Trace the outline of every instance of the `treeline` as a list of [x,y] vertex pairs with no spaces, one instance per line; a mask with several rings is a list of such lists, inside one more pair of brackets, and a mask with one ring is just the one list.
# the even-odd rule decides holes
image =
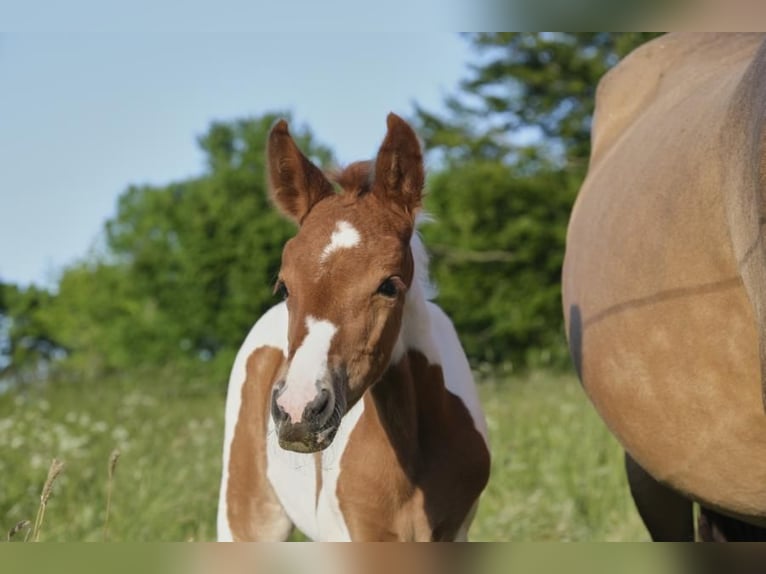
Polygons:
[[[651,35],[635,33],[488,33],[466,35],[475,50],[475,61],[447,104],[448,113],[442,115],[417,107],[410,118],[425,141],[430,169],[426,207],[437,221],[421,229],[432,256],[432,274],[439,291],[438,301],[453,318],[472,362],[519,367],[568,364],[560,307],[560,275],[568,213],[586,169],[595,86],[606,70]],[[271,291],[283,244],[295,231],[268,203],[264,173],[266,133],[277,117],[289,117],[289,113],[271,113],[234,122],[213,123],[199,141],[208,163],[202,176],[162,186],[131,186],[121,195],[115,216],[105,224],[101,251],[64,270],[54,291],[0,283],[0,378],[22,381],[52,376],[94,378],[116,373],[156,372],[158,368],[204,372],[222,379],[249,327],[275,300]],[[304,151],[323,166],[333,166],[333,150],[318,142],[308,128],[295,134]]]

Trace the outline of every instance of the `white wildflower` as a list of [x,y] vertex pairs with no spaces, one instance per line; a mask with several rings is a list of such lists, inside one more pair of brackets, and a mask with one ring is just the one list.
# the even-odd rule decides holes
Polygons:
[[99,433],[99,434],[104,432],[108,429],[108,425],[106,422],[102,421],[95,421],[91,427],[91,428],[94,433]]

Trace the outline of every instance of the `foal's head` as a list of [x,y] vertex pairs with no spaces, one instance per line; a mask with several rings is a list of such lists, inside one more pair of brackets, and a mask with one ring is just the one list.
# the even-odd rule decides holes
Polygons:
[[297,235],[285,245],[276,289],[286,298],[289,319],[287,364],[273,386],[272,414],[282,448],[303,452],[315,452],[331,444],[343,416],[382,375],[390,361],[400,330],[406,293],[413,282],[414,267],[410,244],[416,212],[420,205],[424,174],[421,150],[413,129],[398,116],[389,114],[387,133],[374,162],[358,162],[334,178],[341,190],[338,194],[323,172],[303,155],[289,135],[286,122],[280,121],[271,130],[268,145],[269,189],[277,206],[300,225]]

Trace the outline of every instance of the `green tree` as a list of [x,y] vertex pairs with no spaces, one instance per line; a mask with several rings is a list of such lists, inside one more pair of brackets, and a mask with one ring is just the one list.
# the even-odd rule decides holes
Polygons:
[[574,184],[565,170],[520,177],[511,166],[498,162],[478,161],[452,167],[433,176],[430,181],[427,207],[436,220],[436,224],[424,226],[423,233],[432,256],[432,274],[438,287],[438,301],[448,312],[455,323],[469,357],[474,361],[485,361],[495,364],[510,362],[517,367],[544,364],[564,364],[567,359],[560,335],[560,276],[566,227]]
[[446,99],[448,112],[442,115],[417,108],[419,130],[441,169],[430,180],[426,206],[439,222],[423,230],[432,252],[433,273],[440,292],[439,301],[453,318],[469,355],[474,361],[511,362],[518,367],[539,364],[568,364],[560,303],[560,275],[568,217],[587,164],[595,90],[601,76],[633,48],[650,38],[652,34],[570,33],[482,33],[467,35],[477,55],[457,93]]
[[98,377],[128,370],[144,365],[160,365],[174,362],[179,353],[176,342],[180,334],[179,329],[157,305],[155,300],[139,290],[139,282],[134,279],[129,266],[96,261],[79,262],[65,270],[59,281],[57,294],[48,304],[45,311],[48,332],[58,340],[65,342],[67,353],[57,373],[70,375],[74,378],[94,379]]
[[[278,116],[268,113],[262,117],[228,123],[214,123],[199,142],[207,158],[207,172],[200,177],[164,186],[133,186],[120,197],[117,213],[106,225],[107,265],[89,271],[103,273],[116,266],[122,279],[131,285],[120,292],[125,301],[123,311],[134,317],[144,317],[147,339],[140,341],[142,330],[136,329],[137,337],[110,340],[109,346],[150,362],[179,355],[207,361],[223,350],[227,359],[231,357],[254,321],[275,302],[272,285],[279,267],[282,244],[294,233],[294,227],[279,215],[269,202],[265,179],[265,145],[269,129]],[[292,129],[296,139],[309,156],[321,164],[328,164],[332,157],[329,149],[316,143],[308,129]],[[123,326],[126,330],[132,328],[129,321]]]
[[8,310],[8,293],[12,286],[0,281],[0,377],[10,365],[11,359],[10,328],[10,320]]
[[[428,148],[440,150],[451,159],[462,160],[484,159],[509,161],[524,169],[531,159],[543,158],[559,165],[570,160],[582,165],[588,154],[590,127],[597,83],[605,72],[636,47],[658,34],[652,33],[527,33],[501,32],[466,34],[476,55],[476,63],[469,65],[469,75],[460,82],[459,92],[446,99],[449,114],[445,117],[417,108],[422,133]],[[548,164],[544,163],[539,166],[548,169]]]
[[24,288],[8,283],[0,283],[0,377],[12,379],[21,382],[38,378],[46,374],[52,362],[63,355],[65,350],[52,333],[48,310],[54,297],[49,291],[35,286]]
[[[211,376],[222,377],[229,370],[233,356],[253,322],[276,301],[271,289],[279,267],[282,245],[294,232],[294,226],[278,214],[268,198],[265,177],[265,146],[269,129],[281,114],[266,114],[259,117],[227,123],[215,122],[198,141],[206,157],[206,170],[201,176],[165,185],[130,186],[120,197],[116,214],[105,225],[102,250],[63,270],[55,294],[38,288],[21,289],[0,283],[0,351],[3,357],[0,367],[7,373],[41,374],[38,366],[56,364],[57,373],[91,380],[105,374],[145,372],[158,377],[157,367],[167,367],[178,373],[188,368],[198,374],[203,365]],[[317,143],[307,128],[292,128],[295,139],[313,160],[325,166],[333,160],[329,149]]]

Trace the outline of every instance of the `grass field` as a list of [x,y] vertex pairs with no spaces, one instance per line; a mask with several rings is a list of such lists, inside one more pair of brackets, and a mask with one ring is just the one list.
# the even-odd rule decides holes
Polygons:
[[[4,533],[22,519],[34,521],[51,458],[57,457],[67,464],[54,486],[40,537],[44,541],[103,541],[103,524],[106,501],[108,460],[115,447],[121,451],[113,485],[109,539],[116,541],[205,541],[214,539],[223,419],[223,395],[220,389],[168,385],[161,380],[131,384],[116,382],[60,385],[0,395],[0,525]],[[647,536],[632,505],[625,482],[620,449],[596,415],[573,376],[537,373],[500,380],[493,377],[479,383],[491,433],[493,460],[492,472],[470,538],[485,541],[646,540]]]

